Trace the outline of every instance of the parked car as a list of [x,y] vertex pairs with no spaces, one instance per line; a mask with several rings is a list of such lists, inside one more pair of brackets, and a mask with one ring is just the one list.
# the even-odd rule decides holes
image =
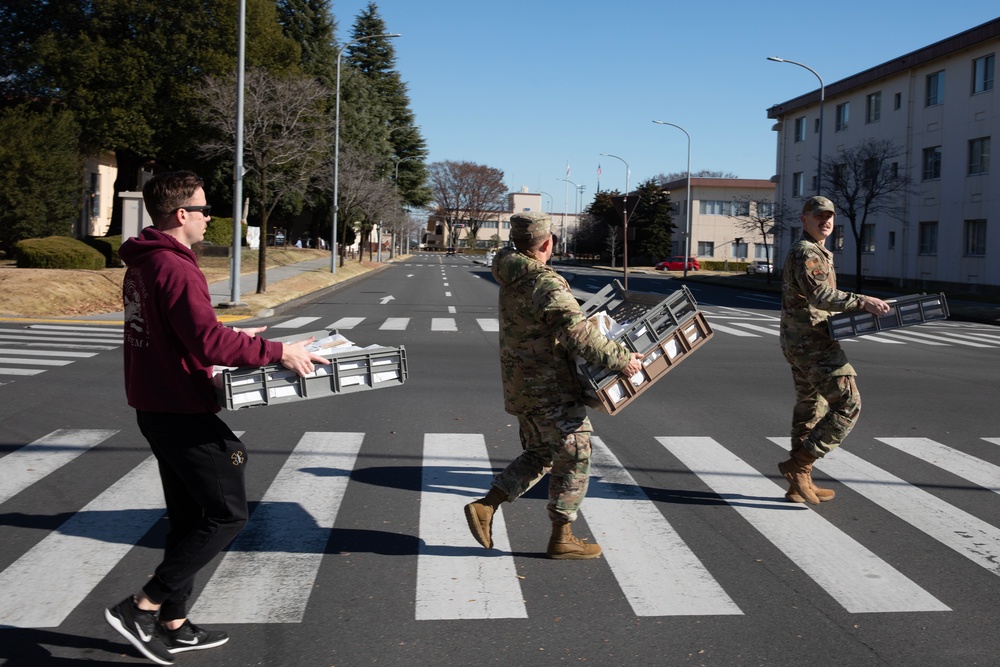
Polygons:
[[446,256],[454,256],[456,253],[456,248],[454,247],[448,247],[446,251]]
[[772,264],[764,260],[755,260],[748,263],[746,269],[746,274],[766,274],[775,272]]
[[[685,268],[685,261],[683,256],[677,256],[659,263],[655,266],[655,270],[683,271]],[[700,265],[698,261],[695,257],[688,257],[687,262],[687,269],[692,270],[700,270]]]

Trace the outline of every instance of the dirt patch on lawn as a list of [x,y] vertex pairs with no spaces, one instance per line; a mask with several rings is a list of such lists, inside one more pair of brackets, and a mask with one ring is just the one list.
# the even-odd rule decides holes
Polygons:
[[[125,269],[83,270],[27,269],[16,268],[12,261],[1,261],[0,266],[0,317],[16,317],[33,318],[85,316],[123,311],[121,289]],[[275,306],[365,273],[382,265],[376,262],[361,261],[347,260],[335,275],[324,269],[304,272],[286,280],[270,282],[266,294],[249,293],[241,296],[242,308],[217,308],[218,314],[232,317],[253,316],[263,309]],[[267,255],[268,268],[272,268],[330,256],[327,252],[311,249],[269,249]],[[230,279],[230,259],[226,257],[201,257],[198,262],[209,283]],[[257,252],[244,249],[241,253],[241,269],[244,274],[257,272]]]
[[29,317],[62,316],[75,316],[114,312],[123,310],[121,287],[125,269],[107,269],[98,271],[78,270],[0,268],[0,316]]

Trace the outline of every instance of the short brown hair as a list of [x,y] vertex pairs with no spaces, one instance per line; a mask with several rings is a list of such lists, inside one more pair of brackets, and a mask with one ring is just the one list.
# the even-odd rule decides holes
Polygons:
[[551,233],[546,236],[533,238],[534,239],[512,239],[511,241],[515,248],[521,252],[532,253],[540,249],[546,240],[551,239],[554,246],[557,242],[557,236]]
[[144,204],[155,224],[159,224],[171,215],[176,209],[181,208],[190,201],[197,189],[204,187],[204,180],[192,172],[188,171],[164,172],[156,175],[145,184],[142,189]]

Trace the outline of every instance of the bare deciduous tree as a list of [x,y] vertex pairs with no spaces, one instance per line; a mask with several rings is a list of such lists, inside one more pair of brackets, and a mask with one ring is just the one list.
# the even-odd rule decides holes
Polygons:
[[828,163],[824,163],[822,176],[825,188],[839,213],[848,219],[855,242],[855,291],[862,291],[862,236],[868,220],[884,214],[896,219],[903,219],[902,202],[910,187],[910,180],[904,169],[899,169],[897,159],[905,152],[890,140],[879,140],[869,138],[850,148],[841,149],[835,159]]
[[[346,227],[347,223],[353,225],[362,240],[368,240],[372,230],[381,221],[395,217],[400,206],[400,200],[393,186],[378,175],[381,163],[378,159],[361,153],[349,145],[341,145],[338,177],[341,219],[347,222],[341,229],[340,264],[343,267]],[[332,163],[325,173],[332,187]]]
[[[778,206],[768,198],[755,198],[749,195],[733,197],[735,208],[732,217],[736,220],[737,227],[747,233],[761,238],[765,248],[765,258],[769,264],[773,265],[772,244],[768,244],[768,237],[774,238],[784,230],[784,225],[780,220]],[[767,273],[767,284],[771,283],[771,274]]]
[[[247,71],[245,81],[244,106],[244,182],[258,197],[261,216],[257,293],[266,293],[266,248],[268,217],[282,198],[305,197],[310,181],[315,178],[329,154],[333,139],[331,118],[324,112],[329,90],[314,79],[305,77],[277,77],[262,69],[255,68]],[[200,114],[203,122],[218,132],[220,138],[200,145],[206,156],[228,156],[233,154],[236,132],[235,77],[207,77],[200,93],[206,104]]]
[[469,162],[444,161],[431,164],[429,168],[431,189],[437,217],[444,222],[447,228],[447,246],[455,245],[456,224],[468,226],[467,238],[474,240],[489,215],[505,209],[504,198],[508,191],[503,181],[504,174],[502,170]]

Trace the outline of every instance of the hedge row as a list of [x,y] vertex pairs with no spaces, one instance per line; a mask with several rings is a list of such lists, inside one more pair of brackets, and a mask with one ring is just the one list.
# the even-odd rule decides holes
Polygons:
[[78,240],[63,236],[51,236],[47,238],[22,240],[15,244],[16,267],[23,268],[77,269],[97,270],[105,268],[107,261],[104,255],[94,248]]

